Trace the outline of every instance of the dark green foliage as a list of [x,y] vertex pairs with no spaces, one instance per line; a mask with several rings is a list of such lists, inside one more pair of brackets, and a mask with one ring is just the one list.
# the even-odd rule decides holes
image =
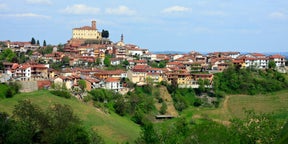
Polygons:
[[192,128],[190,132],[189,130],[189,136],[186,137],[184,141],[184,143],[195,143],[212,144],[210,143],[216,144],[220,143],[227,144],[235,144],[239,143],[239,139],[238,137],[233,135],[232,132],[232,130],[225,126],[221,124],[211,121],[204,121],[206,122],[197,125]]
[[19,83],[15,82],[8,82],[10,83],[6,83],[0,84],[0,99],[3,98],[10,98],[14,96],[15,94],[19,93],[21,86]]
[[42,48],[37,51],[43,55],[47,54],[51,54],[53,50],[53,46],[52,45],[48,45],[48,46]]
[[46,47],[47,43],[46,45],[46,40],[44,40],[43,43],[43,47]]
[[39,40],[38,39],[36,43],[39,47],[40,43]]
[[111,56],[107,55],[106,55],[103,62],[106,67],[109,67],[111,64],[111,59],[110,61]]
[[67,98],[71,98],[72,96],[70,92],[65,90],[53,90],[49,92],[51,92],[51,93],[57,96]]
[[36,41],[34,37],[32,37],[31,42],[32,45],[35,45],[36,43]]
[[277,144],[287,144],[288,142],[288,120],[285,125],[283,127],[278,137]]
[[85,91],[86,87],[86,83],[84,79],[83,81],[82,79],[78,81],[78,84],[82,91]]
[[[98,136],[95,132],[87,131],[83,126],[79,118],[74,115],[71,107],[67,105],[55,104],[51,106],[45,111],[44,111],[38,106],[34,104],[28,100],[19,101],[19,105],[16,105],[13,113],[13,117],[7,118],[9,117],[1,112],[0,119],[0,123],[5,131],[1,129],[1,143],[49,143],[53,144],[80,143],[86,144],[87,143],[103,143],[102,138]],[[2,136],[5,135],[5,137]]]
[[164,60],[159,61],[161,62],[157,62],[153,61],[149,62],[149,65],[154,68],[165,68],[168,61]]
[[271,69],[275,69],[276,68],[276,64],[275,61],[271,61],[271,59],[268,64],[268,68]]
[[182,111],[188,107],[191,106],[193,106],[195,101],[196,97],[194,90],[190,88],[178,88],[173,86],[169,86],[168,84],[167,88],[169,92],[172,92],[171,95],[173,99],[175,109],[181,112]]
[[5,138],[7,137],[9,129],[11,129],[12,125],[10,124],[12,123],[10,119],[9,120],[9,116],[8,114],[4,112],[0,112],[0,144],[3,144],[5,142]]
[[252,95],[262,93],[266,93],[278,91],[284,89],[288,87],[288,81],[286,80],[284,75],[278,72],[271,69],[265,70],[260,70],[256,71],[248,69],[240,69],[232,67],[220,73],[215,74],[213,86],[215,92],[224,92],[228,94],[248,94]]
[[17,59],[17,55],[9,48],[8,48],[4,50],[0,53],[0,60],[11,62],[14,60],[12,59]]
[[142,128],[142,132],[140,138],[136,140],[136,142],[134,143],[139,144],[156,144],[160,143],[159,139],[159,135],[158,137],[157,134],[152,123],[148,123],[144,124]]
[[275,121],[275,120],[271,114],[257,114],[253,111],[246,111],[246,117],[243,119],[234,119],[230,122],[232,122],[231,127],[233,131],[233,133],[239,137],[241,143],[255,143],[259,142],[264,143],[273,143],[276,141],[281,125]]
[[103,37],[101,38],[108,38],[109,36],[109,31],[107,30],[102,30],[101,36]]

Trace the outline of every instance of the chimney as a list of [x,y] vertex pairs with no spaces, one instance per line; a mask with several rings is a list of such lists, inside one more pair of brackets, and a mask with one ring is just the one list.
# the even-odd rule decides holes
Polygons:
[[94,19],[92,22],[92,29],[96,30],[96,21]]

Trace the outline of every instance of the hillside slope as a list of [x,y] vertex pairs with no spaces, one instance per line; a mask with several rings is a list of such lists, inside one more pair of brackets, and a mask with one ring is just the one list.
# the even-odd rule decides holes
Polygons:
[[59,104],[65,104],[70,105],[73,109],[75,114],[79,116],[83,123],[86,127],[95,129],[105,141],[107,143],[122,143],[126,142],[133,143],[136,138],[139,137],[140,131],[140,127],[131,121],[127,118],[121,117],[114,113],[106,114],[92,106],[86,104],[79,101],[75,99],[66,99],[52,95],[47,91],[35,91],[37,92],[26,93],[22,93],[17,95],[10,99],[6,99],[0,100],[0,111],[3,112],[3,111],[12,114],[14,107],[18,102],[20,100],[26,99],[30,99],[34,103],[40,106],[45,109],[52,104],[58,103]]
[[[165,86],[161,86],[159,87],[160,95],[160,96],[163,100],[164,101],[166,102],[167,106],[166,114],[169,115],[171,115],[177,117],[178,115],[178,113],[174,106],[173,100],[166,87]],[[159,111],[162,105],[161,103],[157,103],[156,101],[155,105],[158,110]]]

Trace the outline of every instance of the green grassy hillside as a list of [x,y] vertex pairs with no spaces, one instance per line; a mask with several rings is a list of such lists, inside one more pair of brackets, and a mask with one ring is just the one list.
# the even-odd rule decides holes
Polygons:
[[96,130],[105,141],[107,143],[114,143],[133,142],[139,135],[140,131],[140,127],[131,121],[127,118],[121,117],[114,113],[110,114],[103,113],[103,112],[88,104],[86,104],[75,99],[67,99],[55,96],[51,94],[47,91],[37,91],[30,93],[24,93],[18,94],[12,98],[0,100],[0,111],[3,111],[12,114],[14,107],[18,102],[20,100],[26,99],[30,99],[34,103],[40,106],[45,109],[52,104],[58,103],[59,104],[65,104],[70,105],[73,109],[75,114],[79,116],[83,123],[87,127],[91,127]]
[[257,113],[274,113],[275,117],[281,119],[287,119],[288,117],[288,90],[285,90],[281,91],[264,95],[253,95],[255,96],[247,95],[229,95],[224,98],[226,99],[223,99],[219,108],[190,108],[186,110],[181,114],[189,117],[193,115],[193,118],[196,119],[206,118],[225,123],[228,122],[229,124],[229,120],[233,118],[241,118],[245,116],[245,109],[248,110],[253,110]]

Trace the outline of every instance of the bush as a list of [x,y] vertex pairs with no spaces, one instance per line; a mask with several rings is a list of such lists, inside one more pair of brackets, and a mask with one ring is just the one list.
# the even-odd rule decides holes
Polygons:
[[52,93],[54,95],[61,97],[67,98],[71,98],[72,96],[70,92],[62,90],[54,90],[49,92]]

